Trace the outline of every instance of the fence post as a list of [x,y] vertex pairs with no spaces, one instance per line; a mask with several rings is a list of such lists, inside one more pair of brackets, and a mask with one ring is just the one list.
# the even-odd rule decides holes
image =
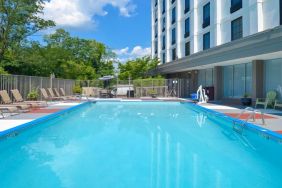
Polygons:
[[[42,89],[43,85],[43,79],[44,78],[40,77],[40,89]],[[42,95],[40,91],[40,99],[42,102]]]
[[31,92],[31,86],[32,88],[31,84],[32,86],[31,81],[31,76],[29,76],[29,92]]

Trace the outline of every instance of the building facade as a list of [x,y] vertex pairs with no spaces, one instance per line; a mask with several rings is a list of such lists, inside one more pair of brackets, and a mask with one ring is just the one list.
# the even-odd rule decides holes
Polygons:
[[281,98],[282,91],[282,0],[152,0],[152,57],[156,57],[160,59],[161,64],[158,68],[158,73],[165,75],[170,78],[184,78],[189,80],[189,83],[184,87],[188,87],[186,95],[194,91],[200,85],[214,88],[215,99],[220,99],[231,98],[238,99],[247,93],[254,98],[260,97],[264,97],[268,90],[276,90]]

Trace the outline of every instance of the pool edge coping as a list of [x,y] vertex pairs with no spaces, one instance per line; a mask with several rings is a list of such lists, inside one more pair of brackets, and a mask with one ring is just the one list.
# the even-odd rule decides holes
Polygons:
[[[268,136],[274,140],[274,139],[277,141],[282,142],[282,135],[266,128],[263,128],[255,124],[231,117],[221,112],[216,111],[194,103],[189,101],[164,101],[160,100],[152,101],[122,101],[116,100],[114,101],[107,101],[109,102],[176,102],[184,104],[189,104],[198,108],[204,111],[211,113],[216,116],[230,121],[239,123],[244,124],[248,128],[253,130],[257,132]],[[1,132],[0,133],[0,139],[3,138],[7,137],[8,135],[13,133],[24,129],[44,122],[57,117],[64,114],[74,110],[83,106],[90,103],[103,102],[108,102],[104,100],[98,101],[100,100],[95,100],[91,101],[87,101],[77,105],[71,107],[51,114],[35,119],[31,121],[17,126],[6,130]]]
[[83,106],[90,103],[88,100],[87,102],[83,102],[80,104],[73,106],[69,108],[64,109],[54,113],[52,113],[48,115],[38,118],[26,123],[21,124],[15,127],[5,130],[1,132],[0,133],[0,139],[3,138],[4,138],[15,132],[23,130],[26,128],[31,127],[38,124],[42,123],[55,118],[59,116],[67,113]]
[[[244,124],[244,126],[257,132],[257,133],[261,133],[265,135],[270,136],[270,138],[272,138],[280,142],[282,142],[282,135],[276,132],[266,128],[261,127],[253,123],[247,122],[240,119],[235,118],[227,115],[221,112],[216,111],[194,103],[188,103],[190,104],[199,108],[203,110],[211,113],[215,115],[224,119],[226,119],[233,122]],[[183,103],[187,103],[188,102],[181,102]]]

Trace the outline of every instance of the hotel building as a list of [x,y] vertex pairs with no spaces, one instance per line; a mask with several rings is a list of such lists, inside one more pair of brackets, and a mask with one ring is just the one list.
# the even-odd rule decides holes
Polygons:
[[282,0],[151,0],[152,22],[152,58],[157,57],[161,63],[156,71],[160,74],[164,75],[168,78],[178,78],[186,80],[182,87],[184,92],[182,97],[189,97],[189,94],[195,92],[199,85],[213,88],[214,92],[214,97],[216,100],[231,99],[237,99],[248,93],[253,99],[261,97],[265,97],[266,93],[271,90],[276,90],[282,100]]

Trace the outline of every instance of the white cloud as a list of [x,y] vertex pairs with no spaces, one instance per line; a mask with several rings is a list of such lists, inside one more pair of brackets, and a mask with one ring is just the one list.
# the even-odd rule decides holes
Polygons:
[[121,16],[130,17],[135,11],[136,5],[132,3],[132,0],[52,0],[45,3],[44,12],[43,18],[54,20],[58,26],[67,27],[76,27],[87,26],[95,24],[95,20],[93,20],[93,17],[98,16],[104,16],[109,13],[104,9],[108,5],[118,8]]
[[120,56],[121,55],[127,55],[129,50],[129,47],[128,47],[121,49],[113,50],[114,53]]
[[144,48],[140,46],[136,46],[130,51],[129,47],[124,48],[120,49],[113,50],[113,52],[117,54],[117,60],[121,62],[125,62],[129,60],[134,60],[132,59],[140,58],[145,56],[149,56],[151,53],[151,49],[150,47],[146,47]]
[[149,55],[151,52],[151,48],[147,47],[148,48],[142,48],[141,46],[138,46],[134,47],[131,53],[132,56],[141,57]]

